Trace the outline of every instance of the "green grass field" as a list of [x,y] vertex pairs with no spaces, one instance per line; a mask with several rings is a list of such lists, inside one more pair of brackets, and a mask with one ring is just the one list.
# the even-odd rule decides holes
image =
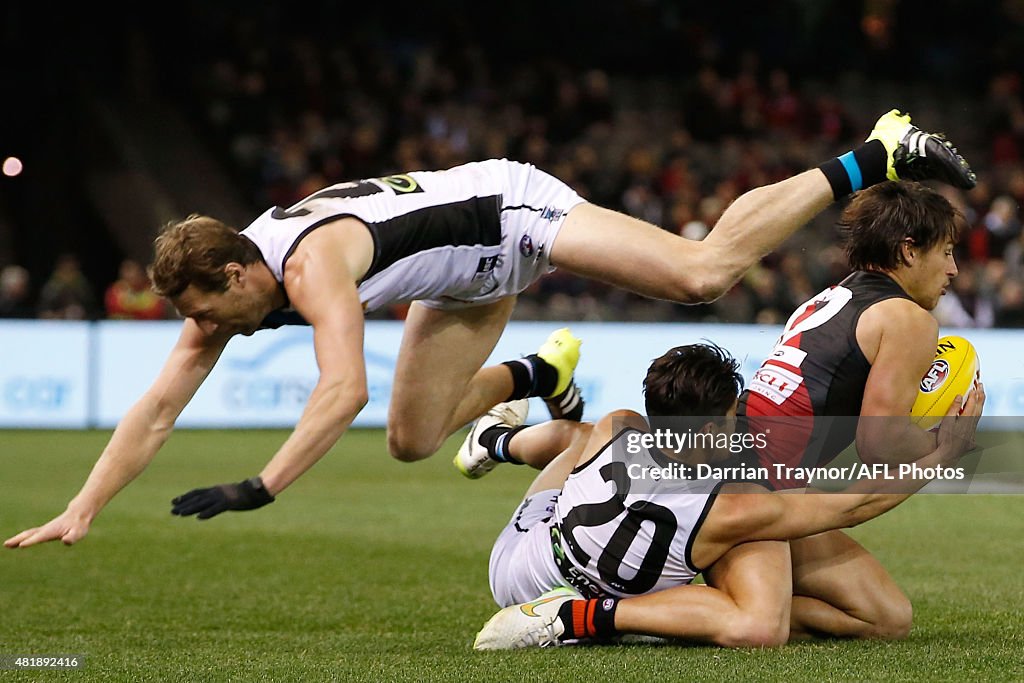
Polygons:
[[[460,478],[446,457],[458,443],[429,461],[410,465],[390,460],[380,431],[355,431],[271,506],[255,512],[225,514],[207,522],[171,517],[169,499],[194,487],[253,476],[287,434],[275,430],[177,433],[149,469],[108,506],[84,541],[72,548],[51,544],[18,551],[0,550],[0,655],[75,653],[87,657],[83,671],[0,671],[1,680],[204,681],[490,681],[523,680],[650,681],[654,680],[913,681],[1024,680],[1024,579],[1024,495],[923,495],[852,532],[888,566],[915,604],[915,627],[909,640],[897,643],[823,641],[764,651],[729,651],[705,647],[628,646],[479,654],[470,649],[475,632],[494,611],[485,576],[490,545],[520,499],[531,473],[509,466],[476,483]],[[105,432],[0,432],[0,538],[55,516],[79,487],[109,435]]]

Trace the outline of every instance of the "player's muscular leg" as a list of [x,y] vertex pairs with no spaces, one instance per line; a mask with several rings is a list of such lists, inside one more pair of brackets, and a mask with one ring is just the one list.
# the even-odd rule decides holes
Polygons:
[[621,631],[708,642],[727,647],[771,647],[786,644],[789,630],[789,613],[791,601],[789,549],[784,542],[762,541],[738,545],[718,560],[706,574],[708,586],[691,585],[675,587],[620,602],[616,614],[616,625]]
[[818,636],[862,638],[903,639],[909,634],[912,621],[912,610],[910,602],[878,560],[859,544],[841,531],[833,531],[790,542],[793,565],[794,594],[791,623],[791,637],[797,639]]
[[551,264],[583,276],[613,284],[649,297],[691,303],[714,300],[726,292],[749,268],[832,202],[832,191],[824,175],[819,170],[811,170],[775,184],[751,190],[740,197],[727,209],[714,228],[703,241],[688,240],[645,222],[590,204],[579,205],[570,211],[551,249]]
[[593,427],[592,423],[578,423],[565,420],[554,420],[533,426],[515,435],[509,447],[517,455],[522,456],[525,463],[531,466],[543,468],[525,494],[524,498],[545,490],[562,489],[570,473],[575,468],[591,434]]
[[451,434],[509,396],[512,390],[511,374],[504,365],[480,369],[493,350],[507,323],[515,303],[515,296],[488,305],[456,310],[437,310],[414,302],[407,317],[396,367],[388,419],[388,447],[393,457],[405,461],[421,460],[432,455]]

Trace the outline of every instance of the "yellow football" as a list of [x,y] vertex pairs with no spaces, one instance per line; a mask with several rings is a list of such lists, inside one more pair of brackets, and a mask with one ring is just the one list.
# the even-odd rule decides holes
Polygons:
[[962,395],[966,399],[980,377],[980,361],[975,347],[964,337],[949,335],[938,339],[936,355],[929,369],[921,379],[917,398],[911,411],[912,421],[923,429],[928,430],[938,425],[942,418],[946,414],[957,395]]

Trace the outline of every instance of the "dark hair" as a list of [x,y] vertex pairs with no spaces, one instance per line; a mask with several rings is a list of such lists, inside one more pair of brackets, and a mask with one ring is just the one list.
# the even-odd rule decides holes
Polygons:
[[645,406],[648,416],[723,416],[731,408],[744,384],[742,376],[738,371],[739,363],[727,351],[712,343],[698,343],[673,348],[651,363],[644,381]]
[[843,212],[839,222],[840,231],[850,267],[855,270],[893,270],[902,263],[901,245],[908,237],[919,249],[928,250],[948,240],[958,242],[964,219],[961,213],[940,193],[916,182],[904,181],[886,181],[857,193]]
[[205,292],[225,291],[229,284],[224,268],[229,263],[234,262],[245,266],[263,259],[257,245],[234,229],[215,219],[194,214],[181,221],[167,224],[155,241],[155,258],[148,270],[153,290],[160,296],[175,297],[181,294],[190,284]]

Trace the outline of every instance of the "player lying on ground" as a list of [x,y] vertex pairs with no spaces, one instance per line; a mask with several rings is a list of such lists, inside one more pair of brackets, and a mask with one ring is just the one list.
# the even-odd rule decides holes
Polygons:
[[[842,493],[792,495],[773,493],[754,483],[730,483],[715,478],[653,479],[642,473],[701,463],[724,467],[737,457],[727,448],[689,448],[673,452],[645,447],[641,435],[676,424],[671,416],[691,416],[718,445],[733,441],[716,437],[731,435],[741,380],[736,361],[718,347],[699,344],[674,348],[652,364],[643,385],[650,424],[633,411],[614,411],[592,425],[557,421],[522,429],[493,422],[479,449],[491,449],[504,435],[504,458],[543,468],[493,547],[489,570],[492,593],[502,609],[484,625],[474,644],[479,650],[555,645],[565,641],[636,633],[733,646],[781,645],[791,638],[822,636],[894,638],[905,634],[880,631],[815,593],[815,583],[800,581],[801,567],[791,564],[788,540],[861,523],[891,509],[926,483],[926,479],[860,479]],[[959,397],[940,427],[936,448],[916,462],[922,468],[950,465],[971,448],[986,396],[980,385],[963,406]],[[709,585],[688,585],[701,572]]]
[[62,514],[40,527],[25,530],[4,542],[10,549],[58,539],[69,545],[80,540],[109,499],[143,471],[172,432],[175,420],[207,377],[231,337],[285,324],[311,324],[320,376],[294,431],[257,476],[238,483],[195,489],[173,501],[173,513],[208,518],[227,510],[250,510],[267,504],[315,463],[336,443],[368,400],[363,349],[364,311],[412,300],[397,361],[389,411],[387,444],[392,456],[408,462],[431,456],[447,437],[499,402],[533,395],[553,398],[570,389],[572,368],[562,353],[555,368],[538,362],[482,368],[511,315],[517,294],[555,267],[652,297],[686,303],[709,302],[727,291],[747,269],[836,199],[889,178],[928,177],[969,189],[976,183],[972,170],[946,141],[918,129],[894,110],[882,116],[863,146],[794,177],[744,194],[729,207],[704,241],[690,241],[642,221],[588,203],[567,185],[529,165],[494,159],[434,172],[415,172],[330,186],[287,208],[271,208],[240,233],[211,217],[193,216],[169,227],[156,239],[156,258],[150,270],[156,291],[169,299],[186,319],[178,342],[152,386],[124,416],[85,483]]

